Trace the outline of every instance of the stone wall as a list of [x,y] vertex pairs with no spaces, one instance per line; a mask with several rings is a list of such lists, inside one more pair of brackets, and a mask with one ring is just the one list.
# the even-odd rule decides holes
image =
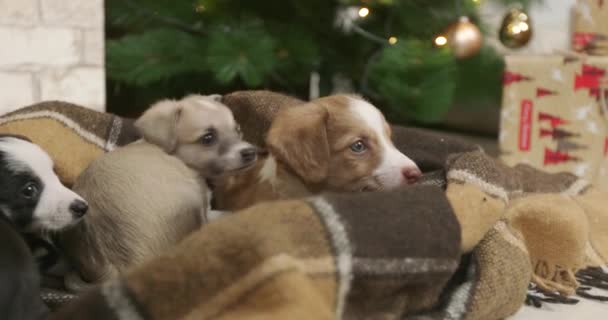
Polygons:
[[104,11],[103,0],[0,0],[0,114],[40,101],[57,99],[77,103],[96,110],[105,110],[104,32]]

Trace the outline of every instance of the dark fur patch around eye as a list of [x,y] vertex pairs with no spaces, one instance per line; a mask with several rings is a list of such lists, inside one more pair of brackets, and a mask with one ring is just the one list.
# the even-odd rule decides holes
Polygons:
[[218,131],[214,126],[211,126],[209,127],[204,131],[203,136],[206,134],[211,133],[215,135],[217,135]]
[[[42,182],[32,171],[22,171],[16,172],[10,169],[9,161],[14,160],[7,160],[8,155],[4,152],[0,150],[0,206],[2,209],[2,214],[8,215],[7,218],[19,228],[24,228],[31,224],[34,218],[33,215],[44,187]],[[39,191],[36,197],[30,198],[26,198],[21,195],[22,188],[30,182],[34,182],[37,186]]]
[[218,136],[218,131],[212,126],[207,128],[203,134],[199,137],[198,141],[204,145],[210,146],[215,145],[219,137]]

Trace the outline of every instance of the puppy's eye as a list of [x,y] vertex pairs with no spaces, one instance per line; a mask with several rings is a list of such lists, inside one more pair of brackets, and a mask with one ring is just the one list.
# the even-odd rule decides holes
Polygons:
[[367,150],[367,146],[365,144],[362,140],[359,140],[350,145],[350,149],[355,153],[362,153],[366,151]]
[[207,146],[211,145],[216,142],[217,137],[215,132],[213,131],[209,131],[200,138],[200,143]]
[[25,198],[30,199],[35,198],[38,194],[38,187],[35,183],[31,182],[27,184],[26,184],[21,191],[21,195]]

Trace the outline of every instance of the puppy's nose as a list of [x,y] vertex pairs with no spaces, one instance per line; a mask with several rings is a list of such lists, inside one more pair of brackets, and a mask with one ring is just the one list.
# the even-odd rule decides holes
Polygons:
[[422,173],[418,168],[404,168],[402,171],[403,176],[405,180],[406,180],[408,184],[412,184],[414,183],[421,177]]
[[257,149],[255,148],[247,148],[240,151],[240,152],[242,160],[244,163],[248,163],[252,162],[256,159],[257,155]]
[[88,204],[85,202],[81,200],[76,200],[71,203],[69,209],[75,218],[80,218],[84,216],[88,210]]

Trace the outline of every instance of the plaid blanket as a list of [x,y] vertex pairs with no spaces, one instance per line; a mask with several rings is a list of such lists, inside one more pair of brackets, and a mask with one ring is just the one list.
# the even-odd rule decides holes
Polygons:
[[[516,312],[524,303],[530,286],[547,294],[545,301],[559,301],[589,286],[606,287],[608,277],[597,267],[608,263],[608,226],[607,197],[585,182],[569,174],[547,174],[526,166],[507,167],[484,154],[477,146],[418,129],[394,127],[395,145],[420,165],[425,175],[419,184],[390,191],[356,194],[323,194],[309,198],[263,203],[204,226],[169,252],[85,293],[56,312],[52,319],[198,319],[202,318],[237,319],[267,318],[276,319],[502,319]],[[254,122],[241,121],[246,139],[260,145],[277,109],[286,105],[298,106],[293,98],[274,99],[265,92],[240,92],[223,97],[238,119],[240,112],[259,114]]]
[[502,319],[516,312],[526,299],[528,290],[546,293],[545,301],[571,303],[572,299],[567,298],[577,290],[590,286],[606,288],[606,275],[600,271],[594,276],[578,282],[590,269],[608,264],[608,244],[605,231],[608,226],[608,197],[594,189],[590,184],[568,173],[548,174],[524,165],[506,167],[480,151],[473,151],[450,156],[446,165],[446,195],[460,223],[462,234],[461,250],[470,261],[461,269],[460,283],[450,288],[447,301],[429,319]]
[[[524,301],[538,306],[542,302],[575,303],[576,299],[567,297],[575,293],[582,297],[605,301],[607,297],[589,295],[589,287],[608,289],[608,275],[598,268],[608,263],[608,211],[602,209],[608,204],[606,195],[595,190],[586,182],[570,174],[547,174],[525,165],[508,168],[487,155],[477,146],[423,130],[393,126],[394,142],[397,147],[415,161],[426,174],[422,184],[442,187],[462,228],[461,266],[445,289],[442,300],[432,312],[424,315],[449,319],[501,319],[520,309]],[[238,114],[245,100],[248,110],[263,110],[269,123],[272,119],[270,110],[275,111],[281,100],[274,104],[270,103],[276,94],[268,97],[263,104],[241,98],[248,96],[259,98],[267,93],[258,91],[238,92],[242,101],[232,111]],[[540,291],[544,298],[535,298]],[[266,129],[269,124],[257,125]],[[290,105],[298,105],[291,100]],[[264,137],[259,132],[256,137]]]
[[[108,282],[58,311],[56,319],[274,319],[348,319],[398,318],[402,315],[427,309],[435,304],[444,286],[459,264],[459,226],[440,187],[417,186],[403,189],[396,193],[373,193],[355,197],[331,194],[303,200],[282,201],[260,204],[205,226],[180,244],[173,251],[129,272],[123,278]],[[433,206],[429,206],[419,193],[433,199]]]
[[87,167],[90,162],[105,152],[111,151],[116,147],[135,141],[139,137],[132,124],[132,120],[122,118],[111,114],[94,111],[81,106],[59,101],[47,101],[22,108],[0,117],[0,133],[13,134],[25,136],[43,148],[51,157],[54,161],[56,171],[61,181],[67,186],[72,186],[77,176]]

